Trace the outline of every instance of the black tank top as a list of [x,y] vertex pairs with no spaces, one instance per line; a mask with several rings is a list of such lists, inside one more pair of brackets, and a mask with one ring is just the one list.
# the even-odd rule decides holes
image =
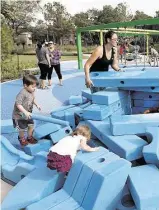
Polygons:
[[103,54],[102,58],[98,58],[92,65],[90,69],[90,72],[101,71],[108,71],[109,69],[109,65],[112,65],[114,58],[114,56],[115,52],[113,47],[112,50],[112,51],[110,60],[107,59],[105,50],[105,46],[103,44]]

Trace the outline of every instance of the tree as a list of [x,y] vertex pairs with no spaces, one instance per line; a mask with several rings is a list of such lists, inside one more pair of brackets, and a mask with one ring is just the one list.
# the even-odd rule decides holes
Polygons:
[[54,2],[52,3],[48,3],[44,5],[44,11],[43,11],[46,24],[48,28],[48,33],[53,35],[58,43],[62,42],[62,38],[65,36],[66,36],[71,33],[72,30],[74,30],[74,24],[73,26],[71,15],[67,12],[65,7],[61,4],[58,2]]
[[3,14],[9,26],[13,29],[14,35],[19,35],[24,29],[26,30],[30,24],[32,22],[35,20],[35,16],[34,18],[35,11],[37,11],[41,8],[39,6],[40,0],[33,1],[25,0],[21,1],[21,0],[10,1],[2,0],[1,5],[1,14]]
[[158,18],[159,18],[159,9],[157,12],[156,10],[156,14],[155,17]]
[[141,20],[139,19],[143,20],[141,19],[147,19],[152,18],[152,17],[148,15],[141,11],[137,10],[135,13],[133,20]]
[[98,20],[99,23],[103,23],[106,24],[112,22],[114,22],[114,10],[112,6],[110,5],[105,5],[104,7],[103,5],[103,10],[99,13]]
[[6,22],[4,17],[1,14],[1,52],[2,60],[5,60],[11,53],[13,49],[13,44],[12,31],[8,26]]
[[116,8],[115,8],[113,12],[114,14],[114,21],[117,22],[124,22],[132,20],[133,16],[133,15],[130,8],[129,7],[126,2],[122,3],[119,3]]

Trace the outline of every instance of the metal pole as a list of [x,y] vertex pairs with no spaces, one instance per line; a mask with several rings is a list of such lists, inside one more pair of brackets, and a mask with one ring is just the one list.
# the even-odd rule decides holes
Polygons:
[[104,31],[100,30],[100,45],[103,46],[103,32]]
[[81,36],[81,32],[76,31],[77,40],[76,43],[77,41],[76,45],[77,43],[77,47],[78,61],[78,67],[80,70],[83,69],[82,56],[82,47]]
[[147,49],[147,58],[149,54],[149,35],[147,33],[147,37],[146,35],[147,39],[146,45]]

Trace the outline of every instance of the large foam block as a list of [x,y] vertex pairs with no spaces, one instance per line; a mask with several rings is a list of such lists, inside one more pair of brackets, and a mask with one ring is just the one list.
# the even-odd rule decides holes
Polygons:
[[35,168],[37,167],[32,164],[26,162],[22,160],[19,160],[18,164],[15,166],[11,166],[7,164],[2,167],[2,171],[3,177],[4,177],[8,180],[12,181],[13,183],[17,183],[19,182],[26,176],[31,172],[36,169]]
[[91,91],[90,89],[84,89],[86,90],[82,90],[82,96],[90,100],[92,100],[92,96]]
[[116,210],[137,210],[137,209],[131,195],[127,185],[125,185],[125,186],[122,193],[122,197],[117,206]]
[[50,135],[51,141],[52,139],[53,144],[57,143],[59,140],[71,134],[72,132],[72,130],[70,126],[66,126],[68,127],[65,127],[51,134]]
[[24,147],[24,151],[28,154],[32,156],[33,156],[38,153],[42,151],[47,151],[45,152],[49,151],[49,150],[52,145],[52,141],[51,141],[47,139],[42,139],[44,140],[40,140],[35,144],[28,144],[28,145]]
[[13,126],[13,121],[10,119],[6,120],[1,120],[1,133],[4,134],[8,134],[17,132],[17,131]]
[[108,106],[107,105],[103,105],[93,104],[89,106],[83,110],[83,115],[84,119],[97,120],[102,120],[113,114],[114,112],[121,108],[123,108],[128,104],[128,100],[129,99],[126,98],[122,99],[113,103]]
[[154,165],[142,165],[144,166],[133,167],[130,172],[129,175],[128,184],[131,194],[136,205],[137,209],[141,210],[154,209],[159,209],[159,172],[158,168]]
[[36,169],[29,174],[29,175],[24,178],[9,192],[7,196],[4,200],[2,204],[2,209],[5,210],[12,210],[24,208],[30,204],[42,199],[43,198],[47,196],[56,191],[62,187],[64,182],[64,178],[65,174],[63,173],[58,173],[54,170],[51,170],[45,167],[43,168]]
[[63,189],[55,193],[54,193],[47,197],[43,199],[38,202],[31,205],[27,207],[27,210],[36,210],[34,209],[42,210],[49,209],[54,207],[58,205],[68,199],[72,194],[82,170],[83,166],[85,165],[94,159],[96,159],[102,155],[108,153],[108,150],[104,149],[105,148],[100,147],[99,151],[90,153],[88,152],[84,152],[82,151],[78,152],[77,157],[76,155],[75,161],[69,173],[64,185]]
[[71,108],[75,107],[75,105],[68,105],[66,106],[61,106],[57,108],[56,108],[53,110],[52,111],[50,114],[52,115],[54,112],[67,110]]
[[79,111],[77,111],[74,113],[75,121],[75,125],[77,126],[80,122],[84,120],[83,115],[83,110]]
[[101,158],[101,164],[103,164],[103,167],[101,167],[97,170],[95,171],[93,175],[87,191],[86,195],[82,204],[82,207],[86,210],[99,210],[112,209],[112,210],[116,208],[117,204],[121,198],[122,192],[122,190],[126,182],[129,173],[131,168],[131,163],[123,159],[120,159],[110,162],[103,158],[102,160]]
[[72,105],[80,104],[84,101],[83,100],[81,95],[74,95],[73,97],[73,95],[69,97],[69,104]]
[[133,92],[132,95],[132,99],[135,99],[140,100],[138,99],[143,100],[159,100],[159,94],[157,93],[156,93],[143,92],[143,90],[141,93],[141,91],[137,92]]
[[146,162],[149,163],[154,164],[159,167],[159,127],[148,127],[146,130],[147,135],[148,137],[151,141],[151,143],[146,146],[144,146],[143,151],[143,155]]
[[65,120],[69,122],[71,128],[74,129],[75,129],[75,119],[74,112],[68,111],[66,111],[64,112]]
[[136,100],[137,99],[133,100],[133,105],[136,107],[148,107],[146,108],[153,107],[158,107],[159,105],[159,100],[140,100],[138,99]]
[[59,119],[65,120],[69,120],[68,121],[73,128],[75,128],[75,123],[74,114],[76,111],[80,111],[82,109],[79,107],[74,107],[66,110],[60,111],[59,111],[52,113],[52,117]]
[[92,131],[93,134],[104,144],[112,151],[121,157],[122,157],[130,161],[132,161],[140,158],[143,157],[143,152],[142,154],[143,147],[147,145],[147,142],[145,141],[141,138],[135,135],[130,135],[116,136],[112,136],[110,129],[109,120],[101,121],[103,122],[97,121],[90,121],[90,120],[86,122],[90,127]]
[[108,153],[104,155],[102,155],[98,158],[91,161],[87,164],[83,166],[82,170],[77,183],[74,190],[72,195],[71,198],[70,198],[64,202],[61,203],[53,208],[50,209],[54,210],[61,210],[66,209],[73,210],[77,208],[81,205],[87,191],[89,187],[92,177],[96,170],[99,170],[102,166],[102,168],[104,167],[103,160],[105,160],[105,164],[107,164],[116,160],[120,158],[116,155],[112,153]]
[[153,70],[152,68],[152,71],[135,71],[117,72],[92,72],[91,75],[91,80],[92,80],[95,87],[147,87],[151,86],[149,84],[156,87],[159,86],[158,84],[159,78],[159,71]]
[[113,116],[111,118],[111,130],[113,135],[121,135],[138,134],[143,134],[146,132],[146,128],[149,127],[159,126],[159,115],[158,113],[155,113],[151,114],[143,114],[131,115]]
[[18,150],[10,143],[8,139],[7,139],[3,136],[0,137],[1,141],[1,164],[3,176],[7,179],[15,183],[17,183],[25,176],[33,170],[38,167],[43,167],[45,164],[46,166],[46,156],[41,152],[35,155],[37,156],[33,157],[29,155],[28,155],[22,151]]
[[128,91],[115,90],[111,89],[110,90],[100,91],[93,94],[92,95],[92,102],[96,104],[110,105],[111,104],[117,101],[118,101],[123,98],[128,97]]
[[155,93],[159,93],[159,86],[157,87],[151,86],[153,87],[141,87],[143,88],[137,87],[128,87],[122,88],[124,87],[120,88],[122,87],[118,88],[122,90],[135,91],[140,91],[152,93],[154,92]]
[[59,130],[63,127],[61,126],[56,124],[50,123],[46,123],[46,124],[39,126],[34,129],[33,136],[35,139],[41,139],[49,135],[50,134]]
[[80,105],[78,106],[82,109],[83,109],[87,107],[91,104],[91,101],[89,101]]

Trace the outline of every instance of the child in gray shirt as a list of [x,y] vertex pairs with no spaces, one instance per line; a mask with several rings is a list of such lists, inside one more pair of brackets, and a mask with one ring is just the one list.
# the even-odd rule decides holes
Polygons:
[[[31,118],[31,114],[33,109],[33,105],[34,105],[40,110],[41,110],[40,106],[35,102],[35,99],[34,92],[38,83],[38,82],[37,78],[33,75],[28,75],[23,77],[23,84],[24,88],[20,91],[16,98],[16,99],[12,116],[13,120],[13,126],[19,130],[19,134],[18,139],[19,140],[21,145],[24,146],[25,146],[29,143],[34,144],[38,142],[32,137],[34,126],[34,122]],[[24,136],[24,131],[28,130],[28,136],[26,140]]]

